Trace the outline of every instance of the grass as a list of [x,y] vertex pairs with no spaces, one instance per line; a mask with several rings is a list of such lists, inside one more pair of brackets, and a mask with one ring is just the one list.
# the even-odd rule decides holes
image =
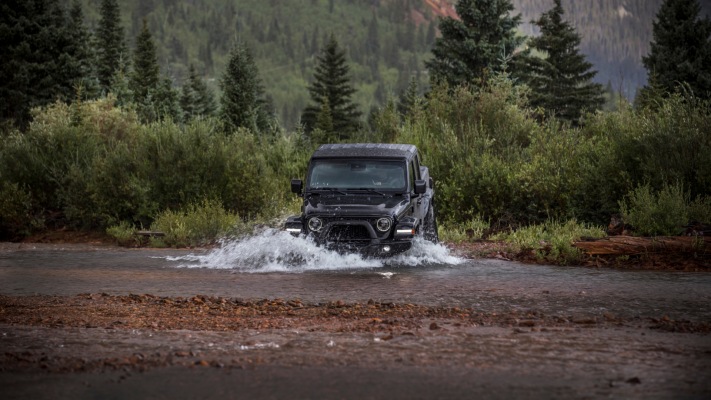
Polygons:
[[512,244],[520,251],[530,250],[538,261],[564,265],[578,264],[582,258],[582,252],[573,246],[573,242],[585,237],[594,238],[601,238],[607,236],[603,228],[579,223],[573,219],[563,223],[553,220],[519,229],[513,232],[506,232],[495,235],[493,239],[507,242]]
[[439,239],[445,242],[456,243],[460,243],[477,239],[481,239],[484,233],[490,226],[489,222],[478,216],[477,216],[464,223],[444,223],[439,225]]

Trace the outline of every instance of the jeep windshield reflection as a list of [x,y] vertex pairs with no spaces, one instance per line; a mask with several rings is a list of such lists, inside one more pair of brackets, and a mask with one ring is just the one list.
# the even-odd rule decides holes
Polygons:
[[399,160],[333,159],[317,159],[312,162],[308,176],[306,186],[306,191],[317,190],[359,190],[368,189],[403,192],[407,189],[407,178],[405,162]]

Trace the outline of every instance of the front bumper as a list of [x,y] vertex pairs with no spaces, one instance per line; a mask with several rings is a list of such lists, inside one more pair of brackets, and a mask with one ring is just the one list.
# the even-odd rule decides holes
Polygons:
[[372,257],[377,258],[390,257],[404,252],[408,250],[412,247],[412,243],[409,239],[404,241],[382,241],[379,243],[373,243],[364,245],[345,242],[326,242],[321,244],[326,248],[341,253],[356,253],[366,257]]
[[[388,231],[379,235],[368,220],[374,218],[358,219],[336,219],[329,221],[317,232],[310,231],[304,224],[300,216],[288,217],[285,226],[285,230],[295,236],[305,235],[313,238],[317,244],[331,250],[341,253],[357,253],[367,257],[389,257],[407,251],[412,247],[412,243],[416,230],[416,219],[406,218],[399,222],[395,227]],[[347,233],[334,235],[334,231],[343,232],[344,228],[347,231],[351,229],[361,229],[361,236],[352,236]]]

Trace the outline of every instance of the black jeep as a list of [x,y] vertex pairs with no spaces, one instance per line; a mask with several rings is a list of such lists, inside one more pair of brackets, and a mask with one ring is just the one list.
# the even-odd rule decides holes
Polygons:
[[327,144],[319,147],[311,157],[305,184],[299,179],[291,180],[291,190],[304,198],[301,215],[288,217],[285,226],[286,230],[295,235],[308,235],[321,245],[342,252],[358,252],[368,256],[390,256],[410,249],[414,237],[418,236],[435,243],[439,240],[435,216],[434,187],[427,167],[421,165],[417,149],[414,145],[398,144]]

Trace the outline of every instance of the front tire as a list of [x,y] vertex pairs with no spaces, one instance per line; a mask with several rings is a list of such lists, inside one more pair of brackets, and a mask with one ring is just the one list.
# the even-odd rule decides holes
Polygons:
[[439,243],[437,222],[433,203],[429,208],[424,220],[423,225],[423,238],[426,240],[436,244]]

